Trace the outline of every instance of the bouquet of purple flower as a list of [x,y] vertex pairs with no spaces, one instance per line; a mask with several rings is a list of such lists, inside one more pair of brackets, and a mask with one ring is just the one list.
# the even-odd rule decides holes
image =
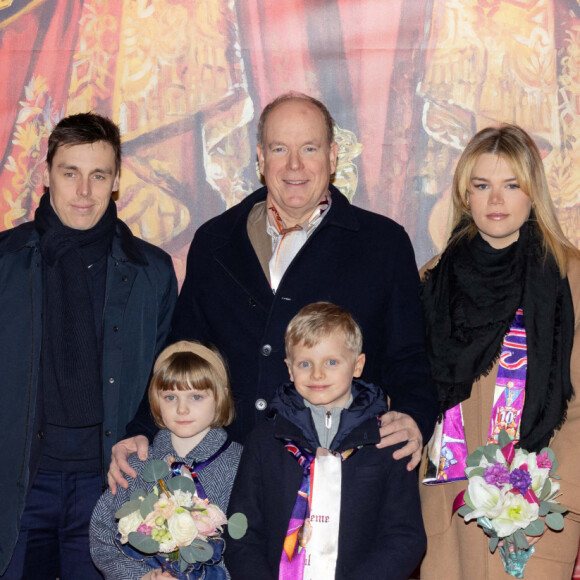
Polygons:
[[476,449],[467,459],[465,473],[468,478],[468,488],[457,496],[453,508],[467,521],[475,520],[489,537],[489,546],[492,554],[498,546],[506,572],[518,578],[522,578],[526,562],[534,551],[534,546],[530,547],[526,536],[539,536],[544,532],[546,524],[552,530],[559,531],[563,529],[565,508],[556,501],[560,487],[555,474],[558,464],[552,449],[545,448],[538,454],[518,449],[505,431],[500,431],[498,438],[499,444],[490,444]]

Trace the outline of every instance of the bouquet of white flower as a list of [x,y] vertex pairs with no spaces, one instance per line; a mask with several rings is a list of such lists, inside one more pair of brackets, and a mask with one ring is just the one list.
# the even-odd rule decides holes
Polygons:
[[225,578],[225,573],[216,567],[210,572],[206,567],[213,566],[221,560],[224,542],[220,535],[227,523],[230,537],[241,538],[247,529],[247,519],[242,513],[235,514],[228,520],[219,507],[196,495],[196,488],[192,478],[182,475],[162,480],[170,474],[169,466],[164,461],[156,460],[148,464],[141,475],[145,481],[158,483],[150,494],[141,489],[133,491],[129,501],[116,512],[115,517],[119,520],[117,541],[120,548],[127,556],[134,558],[136,553],[153,567],[167,570],[177,577],[189,580],[200,577],[207,577]]
[[556,501],[560,487],[555,474],[558,464],[552,449],[545,448],[538,454],[515,448],[514,443],[505,431],[500,431],[498,438],[499,444],[490,444],[476,449],[467,459],[465,473],[469,480],[468,488],[456,497],[453,508],[467,521],[476,520],[489,537],[489,546],[492,553],[499,547],[506,572],[518,578],[522,578],[526,562],[535,550],[529,546],[526,536],[540,536],[548,525],[550,529],[558,531],[563,529],[565,508]]

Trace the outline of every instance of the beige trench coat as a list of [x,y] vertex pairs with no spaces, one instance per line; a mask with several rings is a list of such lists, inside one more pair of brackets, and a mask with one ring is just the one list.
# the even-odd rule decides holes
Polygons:
[[[565,519],[565,526],[562,532],[547,530],[536,545],[536,551],[527,562],[524,576],[525,580],[571,580],[580,538],[580,261],[574,259],[569,266],[568,276],[572,292],[575,316],[575,337],[571,363],[571,377],[576,395],[569,405],[567,419],[561,430],[557,431],[550,444],[559,462],[558,474],[561,478],[561,501],[570,511]],[[428,486],[420,483],[420,490],[423,514],[428,541],[426,554],[421,567],[421,580],[469,580],[513,578],[505,573],[499,552],[489,553],[488,538],[474,520],[466,524],[458,514],[452,515],[452,504],[458,493],[466,488],[466,481]],[[497,365],[488,376],[474,383],[470,398],[462,404],[467,445],[470,452],[486,442],[497,372]],[[432,261],[423,270],[437,263]]]

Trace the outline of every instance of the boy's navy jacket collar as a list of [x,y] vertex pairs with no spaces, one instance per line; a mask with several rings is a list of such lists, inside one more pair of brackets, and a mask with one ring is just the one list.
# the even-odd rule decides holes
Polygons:
[[[378,418],[389,409],[382,390],[375,385],[356,379],[352,383],[353,402],[348,409],[344,409],[341,415],[339,430],[331,444],[331,451],[341,451],[362,445],[376,444],[380,441],[379,424]],[[274,436],[278,439],[289,439],[314,451],[319,445],[318,439],[310,411],[305,405],[302,398],[296,390],[293,383],[285,383],[279,386],[276,394],[269,405],[268,420],[274,422]]]
[[[148,260],[136,243],[136,239],[127,225],[122,220],[117,219],[116,229],[111,251],[112,257],[120,261],[127,261],[142,265],[148,265]],[[14,253],[25,247],[38,247],[40,239],[33,222],[28,222],[24,224],[0,233],[0,255],[6,253]]]

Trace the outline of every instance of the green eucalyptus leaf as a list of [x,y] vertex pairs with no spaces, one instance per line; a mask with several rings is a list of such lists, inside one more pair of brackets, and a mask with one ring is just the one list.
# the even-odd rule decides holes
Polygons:
[[545,519],[547,525],[551,529],[555,531],[559,531],[563,529],[564,525],[564,519],[561,513],[555,513],[555,512],[547,515]]
[[229,518],[228,523],[228,532],[231,538],[236,540],[242,538],[246,533],[248,525],[247,517],[242,513],[239,512],[234,514]]
[[483,476],[485,472],[485,468],[483,467],[476,467],[469,472],[469,477],[476,476]]
[[129,544],[139,551],[145,554],[154,554],[158,552],[159,548],[159,543],[149,536],[138,532],[131,532],[128,536],[128,540]]
[[154,493],[150,493],[140,504],[140,510],[141,516],[145,519],[148,514],[154,510],[154,505],[160,498]]
[[546,502],[548,505],[551,512],[554,512],[563,514],[567,512],[568,511],[566,507],[565,507],[561,504],[554,502]]
[[140,509],[141,504],[141,500],[133,500],[124,504],[115,514],[115,519],[120,519],[129,515]]
[[512,534],[514,542],[517,548],[524,550],[529,548],[529,544],[525,536],[523,531],[520,529],[518,530]]
[[458,507],[457,513],[462,517],[464,517],[470,514],[473,510],[467,505],[464,505],[459,508]]
[[538,499],[542,501],[550,495],[551,491],[551,482],[549,478],[547,478],[541,491]]
[[542,517],[546,516],[549,512],[550,511],[550,507],[549,503],[545,501],[541,501],[540,503],[539,510],[539,516]]
[[477,467],[479,464],[483,455],[483,448],[477,448],[474,452],[469,455],[466,460],[466,466],[471,467]]
[[499,541],[499,537],[495,536],[496,537],[490,537],[489,542],[489,548],[491,553],[494,553],[498,545]]
[[165,461],[159,460],[153,460],[145,466],[142,475],[143,480],[152,483],[167,476],[170,472],[169,467]]
[[530,536],[540,536],[544,531],[545,526],[542,519],[538,518],[530,523],[524,530],[524,533]]
[[465,490],[465,492],[463,496],[463,499],[467,505],[472,509],[470,510],[474,510],[476,509],[474,505],[471,500],[467,490]]
[[210,543],[199,540],[194,540],[189,546],[181,547],[180,552],[181,557],[188,563],[203,562],[208,561],[213,555],[213,548]]
[[510,437],[506,431],[502,429],[498,434],[497,440],[498,440],[499,447],[502,448],[507,445],[509,445],[512,441],[511,437]]
[[179,564],[180,572],[185,572],[189,564],[181,555],[181,549],[180,551]]
[[550,471],[550,475],[551,477],[555,477],[555,473],[559,465],[554,452],[551,448],[546,448],[549,458],[552,463],[552,467]]
[[180,490],[186,492],[195,493],[195,485],[192,479],[184,476],[177,476],[172,478],[166,483],[166,487],[171,491]]
[[493,444],[485,447],[483,453],[490,463],[495,463],[497,460],[497,452],[500,448],[499,445]]
[[131,493],[130,500],[132,501],[137,500],[142,501],[148,494],[147,490],[141,489],[136,489]]

